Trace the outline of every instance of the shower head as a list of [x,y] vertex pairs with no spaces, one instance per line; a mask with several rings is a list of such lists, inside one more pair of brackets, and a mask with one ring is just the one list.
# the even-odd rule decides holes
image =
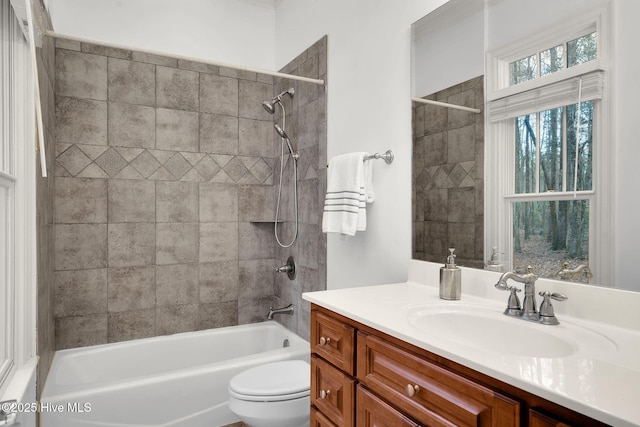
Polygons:
[[275,99],[271,101],[264,101],[262,104],[263,108],[270,114],[274,114],[275,112],[275,104],[279,102],[279,100]]
[[276,131],[279,135],[286,143],[289,151],[291,155],[294,160],[297,160],[299,156],[297,153],[295,153],[292,147],[291,142],[285,131],[277,124],[273,124]]
[[278,124],[274,124],[274,128],[281,138],[289,140],[287,139],[289,139],[286,133]]
[[268,113],[273,114],[275,113],[275,105],[278,104],[282,105],[281,103],[283,95],[288,95],[292,99],[295,93],[295,88],[290,88],[287,90],[282,92],[270,101],[264,101],[262,104],[263,107]]

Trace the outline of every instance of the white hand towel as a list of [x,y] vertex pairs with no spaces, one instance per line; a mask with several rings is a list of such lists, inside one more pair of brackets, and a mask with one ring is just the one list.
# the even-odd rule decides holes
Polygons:
[[372,166],[363,160],[369,153],[361,152],[338,155],[330,160],[327,179],[327,193],[325,199],[322,226],[323,233],[334,232],[352,236],[358,231],[364,231],[366,227],[366,202],[374,199],[372,184]]

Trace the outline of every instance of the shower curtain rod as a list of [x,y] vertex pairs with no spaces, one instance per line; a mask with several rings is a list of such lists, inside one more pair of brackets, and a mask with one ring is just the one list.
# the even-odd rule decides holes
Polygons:
[[415,97],[413,96],[412,101],[425,104],[430,104],[444,107],[466,111],[476,113],[481,113],[481,110],[479,109],[467,107],[454,104],[447,103]]
[[164,52],[138,48],[90,39],[67,35],[48,30],[44,34],[50,37],[85,43],[95,44],[117,49],[130,50],[147,54],[162,56],[178,59],[202,63],[210,65],[226,67],[243,71],[252,72],[293,80],[320,85],[324,85],[325,81],[321,79],[316,79],[278,72],[262,69],[243,66],[216,61]]

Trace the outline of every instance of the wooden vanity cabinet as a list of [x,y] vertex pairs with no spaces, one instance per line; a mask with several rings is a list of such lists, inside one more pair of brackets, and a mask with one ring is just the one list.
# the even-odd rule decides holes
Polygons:
[[600,427],[607,426],[597,421],[429,352],[316,305],[312,303],[311,320],[311,427],[352,427],[409,427],[428,426],[459,427],[463,426],[492,427]]
[[385,400],[392,402],[401,410],[424,425],[461,426],[518,426],[520,419],[520,406],[518,402],[402,349],[375,335],[359,332],[357,340],[357,372],[359,381]]
[[312,408],[312,414],[316,409],[320,416],[315,416],[317,426],[353,427],[355,423],[355,327],[343,321],[322,313],[318,310],[311,310],[311,329],[310,333],[311,345],[311,380],[310,397]]

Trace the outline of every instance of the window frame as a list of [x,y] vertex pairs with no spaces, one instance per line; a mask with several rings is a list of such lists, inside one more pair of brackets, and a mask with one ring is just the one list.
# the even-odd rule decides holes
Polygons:
[[[542,91],[552,85],[600,72],[603,80],[602,97],[594,101],[593,138],[592,190],[576,192],[577,198],[589,200],[590,207],[589,230],[589,263],[594,274],[592,281],[605,286],[615,286],[614,213],[615,181],[612,175],[614,162],[611,105],[611,74],[608,70],[611,47],[608,10],[601,9],[586,13],[560,28],[552,28],[539,32],[547,35],[541,39],[538,33],[534,35],[487,53],[486,64],[487,84],[486,111],[490,110],[488,105],[492,102],[530,91]],[[513,225],[513,203],[528,201],[565,200],[574,198],[574,191],[530,194],[515,194],[515,118],[490,121],[487,116],[485,120],[486,131],[485,152],[485,264],[489,260],[492,248],[497,246],[504,255],[503,262],[507,271],[513,268],[513,227],[504,224]],[[593,31],[597,32],[598,59],[574,66],[515,85],[509,85],[509,63],[587,34]],[[530,114],[545,110],[543,104]]]
[[2,244],[5,252],[0,254],[5,260],[7,267],[5,274],[6,284],[0,291],[2,309],[4,317],[0,325],[3,331],[0,355],[0,398],[10,385],[16,372],[36,358],[36,297],[37,293],[36,208],[36,167],[35,94],[30,46],[23,33],[9,0],[2,0],[3,26],[0,36],[5,47],[10,45],[10,49],[0,49],[0,80],[2,99],[0,106],[1,123],[0,130],[0,186],[7,189],[5,206],[7,213],[4,224],[0,224],[4,228],[7,238]]

